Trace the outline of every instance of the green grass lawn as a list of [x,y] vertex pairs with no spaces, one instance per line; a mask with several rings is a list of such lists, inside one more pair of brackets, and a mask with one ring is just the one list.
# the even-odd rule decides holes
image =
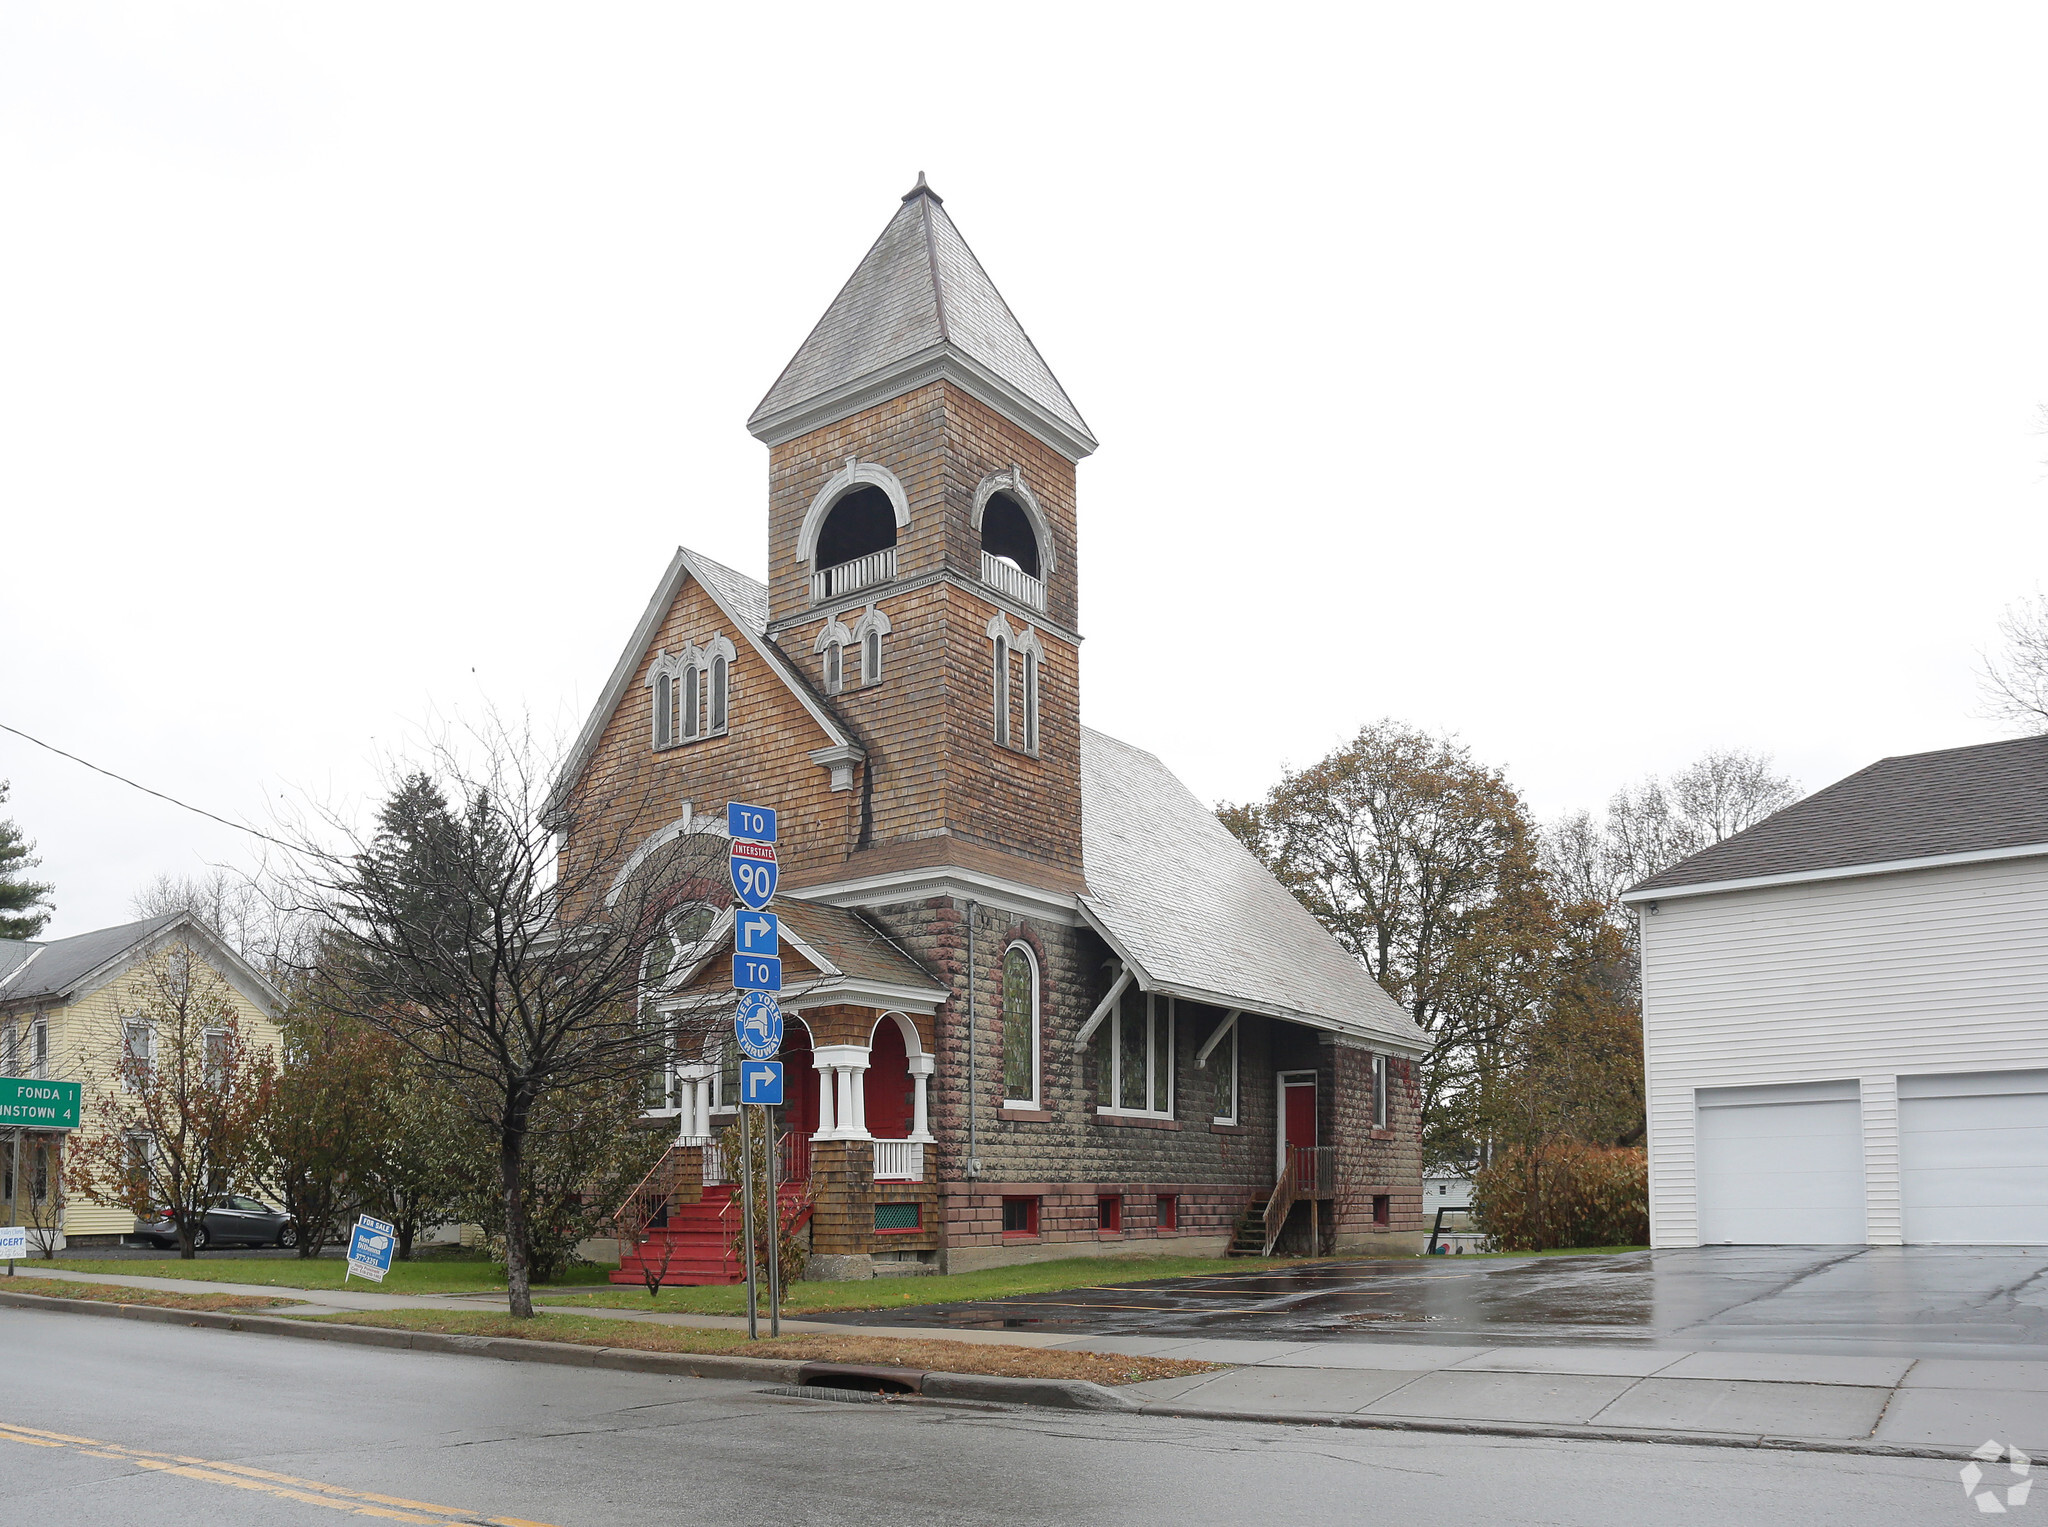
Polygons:
[[[992,1299],[1171,1278],[1223,1274],[1243,1276],[1275,1269],[1297,1269],[1313,1265],[1304,1259],[1210,1258],[1158,1256],[1086,1257],[1014,1265],[958,1274],[836,1282],[798,1282],[785,1290],[784,1312],[795,1315]],[[745,1314],[745,1285],[663,1289],[653,1301],[642,1288],[612,1285],[589,1293],[547,1295],[552,1307],[627,1308],[732,1315]]]
[[[334,1289],[343,1287],[347,1263],[341,1258],[216,1258],[186,1260],[64,1259],[35,1264],[84,1274],[106,1276],[142,1276],[301,1289]],[[503,1267],[490,1261],[436,1257],[394,1263],[382,1285],[351,1277],[345,1286],[364,1291],[405,1294],[502,1292],[506,1287]],[[601,1267],[573,1267],[554,1288],[603,1284],[609,1270]]]

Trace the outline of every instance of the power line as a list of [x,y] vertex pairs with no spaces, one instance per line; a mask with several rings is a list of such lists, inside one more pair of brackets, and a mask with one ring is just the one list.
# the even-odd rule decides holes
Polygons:
[[89,761],[4,723],[0,723],[0,729],[57,755],[156,798],[230,828],[259,838],[295,853],[305,852],[304,846],[286,842],[261,831],[219,816],[212,812],[175,798]]

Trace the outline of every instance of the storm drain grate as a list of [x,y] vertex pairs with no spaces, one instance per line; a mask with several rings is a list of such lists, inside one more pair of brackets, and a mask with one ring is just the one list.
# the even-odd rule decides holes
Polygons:
[[774,1396],[857,1403],[883,1403],[885,1395],[873,1391],[811,1385],[783,1385],[769,1388],[760,1392]]

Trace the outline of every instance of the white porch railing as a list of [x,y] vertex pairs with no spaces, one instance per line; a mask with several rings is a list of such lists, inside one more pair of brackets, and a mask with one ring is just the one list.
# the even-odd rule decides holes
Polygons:
[[1023,571],[1010,562],[984,551],[981,560],[981,576],[984,583],[1042,612],[1045,608],[1044,584],[1040,579]]
[[866,589],[893,580],[896,575],[896,548],[891,546],[836,566],[817,570],[810,576],[811,602],[819,603],[832,598]]
[[702,1163],[702,1175],[704,1184],[708,1186],[723,1185],[728,1181],[724,1168],[722,1154],[718,1146],[707,1139],[703,1146]]
[[922,1182],[924,1174],[924,1143],[920,1141],[876,1139],[874,1143],[874,1181],[899,1181]]

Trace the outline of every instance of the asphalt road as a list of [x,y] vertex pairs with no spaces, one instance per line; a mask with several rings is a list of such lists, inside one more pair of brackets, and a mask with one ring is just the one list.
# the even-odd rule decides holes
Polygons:
[[359,1348],[0,1307],[6,1382],[0,1393],[0,1492],[10,1520],[329,1527],[348,1514],[395,1522],[544,1523],[560,1527],[974,1523],[1418,1523],[1460,1521],[1518,1524],[1911,1524],[1976,1520],[1951,1463],[1668,1446],[1369,1433],[1046,1412],[993,1412],[774,1398],[745,1385]]
[[1083,1289],[1009,1299],[834,1315],[842,1323],[1023,1330],[1080,1335],[1182,1336],[1504,1345],[1646,1345],[1776,1352],[2040,1357],[2048,1354],[2048,1249],[2008,1247],[1838,1247],[1719,1247],[1582,1257],[1385,1259],[1267,1268],[1248,1273]]

